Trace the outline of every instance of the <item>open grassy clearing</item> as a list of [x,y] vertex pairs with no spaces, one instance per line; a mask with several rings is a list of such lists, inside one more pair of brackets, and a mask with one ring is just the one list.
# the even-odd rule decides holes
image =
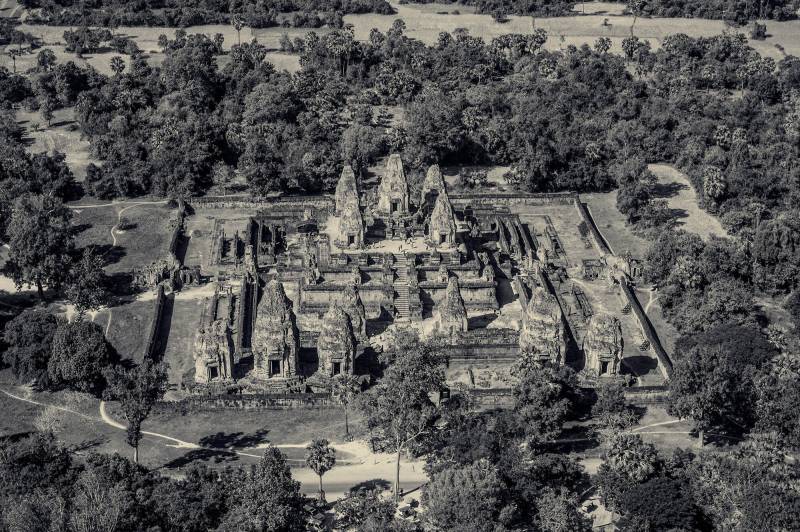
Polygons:
[[174,226],[174,212],[165,205],[135,205],[126,209],[122,216],[130,221],[131,228],[123,231],[115,231],[117,246],[120,250],[118,261],[111,264],[107,269],[108,273],[127,272],[138,267],[146,265],[159,258],[166,258]]
[[[201,411],[194,409],[185,413],[156,410],[147,421],[147,431],[161,433],[206,447],[245,449],[269,443],[276,445],[301,444],[316,438],[326,438],[333,442],[344,442],[344,414],[341,408],[298,408],[254,411],[233,409]],[[117,403],[109,403],[107,412],[115,419],[123,419]],[[358,429],[359,417],[350,411],[350,430]]]
[[21,127],[25,127],[25,136],[28,141],[27,151],[32,154],[44,152],[51,154],[58,152],[65,154],[67,164],[78,182],[82,182],[85,178],[87,165],[91,162],[99,165],[99,161],[91,158],[89,141],[82,138],[80,130],[75,120],[73,107],[54,111],[50,127],[38,112],[32,112],[21,110],[16,111],[16,118]]
[[[138,363],[141,362],[150,324],[153,317],[154,305],[153,301],[134,301],[113,307],[111,314],[111,324],[107,328],[107,338],[123,359],[131,359]],[[108,325],[107,317],[102,323]]]
[[162,328],[167,335],[161,339],[166,342],[163,359],[168,365],[169,381],[175,383],[180,382],[184,374],[194,366],[194,361],[192,355],[195,337],[204,306],[201,300],[175,300],[172,304],[170,315],[164,317],[165,324]]
[[597,226],[607,243],[616,255],[621,255],[628,251],[635,257],[643,257],[649,245],[649,242],[635,234],[627,223],[624,216],[616,207],[616,191],[602,193],[588,193],[580,195],[581,200],[586,204]]
[[695,233],[705,240],[709,239],[712,235],[722,237],[728,236],[720,221],[715,217],[699,207],[696,193],[687,176],[670,165],[662,164],[652,164],[647,167],[656,175],[661,188],[669,191],[665,198],[670,209],[674,211],[679,227],[689,232]]

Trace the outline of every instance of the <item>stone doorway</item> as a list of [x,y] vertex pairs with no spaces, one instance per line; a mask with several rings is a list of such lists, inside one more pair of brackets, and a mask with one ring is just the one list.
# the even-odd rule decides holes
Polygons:
[[280,361],[278,360],[271,360],[270,363],[270,376],[273,376],[280,375]]

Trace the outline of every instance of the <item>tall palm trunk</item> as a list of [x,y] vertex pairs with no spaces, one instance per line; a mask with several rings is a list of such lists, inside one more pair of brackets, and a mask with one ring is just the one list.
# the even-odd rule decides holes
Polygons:
[[400,471],[401,448],[398,447],[396,458],[396,470],[394,490],[394,496],[395,504],[399,503],[399,493]]

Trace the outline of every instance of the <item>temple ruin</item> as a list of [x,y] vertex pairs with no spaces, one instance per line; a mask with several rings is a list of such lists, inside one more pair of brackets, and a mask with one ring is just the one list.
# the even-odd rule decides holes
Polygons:
[[566,336],[563,324],[563,315],[558,300],[541,287],[535,287],[532,292],[523,316],[519,340],[520,350],[533,356],[540,361],[547,361],[557,364],[563,364],[565,360],[566,342]]
[[617,318],[609,314],[598,314],[591,317],[583,346],[586,359],[586,368],[601,377],[617,375],[622,357],[623,347],[623,340],[620,322]]
[[[188,249],[198,260],[178,267],[215,281],[215,295],[207,303],[193,342],[194,385],[234,383],[239,389],[273,393],[326,390],[333,376],[343,373],[366,375],[381,348],[380,334],[398,324],[415,327],[424,335],[437,339],[448,362],[448,379],[476,388],[510,388],[509,366],[523,354],[536,363],[570,364],[602,376],[620,373],[626,346],[622,335],[642,335],[626,305],[618,315],[607,315],[602,308],[628,293],[618,283],[630,273],[614,266],[616,262],[586,227],[586,217],[574,195],[504,195],[451,193],[438,164],[426,169],[418,201],[412,201],[406,170],[398,154],[388,157],[383,173],[360,190],[353,170],[345,164],[333,195],[256,199],[247,197],[197,198],[192,205],[199,214],[187,219]],[[574,235],[564,232],[565,223],[575,223]],[[636,339],[640,351],[649,346]]]

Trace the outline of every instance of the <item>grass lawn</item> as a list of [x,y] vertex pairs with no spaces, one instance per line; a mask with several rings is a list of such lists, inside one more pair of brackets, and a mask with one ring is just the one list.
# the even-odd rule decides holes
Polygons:
[[[123,359],[132,359],[137,362],[141,361],[142,356],[154,310],[154,301],[136,301],[111,308],[111,324],[108,328],[107,338]],[[102,324],[107,324],[106,318],[102,318]]]
[[[45,152],[51,154],[57,151],[66,154],[66,163],[75,176],[76,181],[81,182],[85,179],[87,165],[91,162],[99,163],[90,156],[90,146],[88,140],[81,138],[81,133],[75,119],[73,108],[54,110],[50,128],[38,112],[31,112],[19,109],[16,114],[17,121],[26,131],[25,136],[29,143],[26,150],[30,153],[38,153]],[[5,55],[0,55],[0,66],[3,66],[3,59],[9,59]],[[35,131],[33,124],[39,124]]]
[[119,207],[113,206],[97,208],[88,208],[82,209],[78,206],[71,204],[73,211],[73,225],[77,228],[76,241],[76,246],[80,248],[85,246],[92,245],[100,247],[103,252],[107,251],[113,241],[110,233],[111,229],[117,222],[117,215]]
[[606,241],[616,255],[621,255],[628,249],[634,257],[643,257],[649,245],[649,242],[633,233],[631,227],[627,224],[624,215],[616,208],[616,191],[602,193],[589,193],[580,195],[581,200],[586,203],[598,228]]
[[[181,378],[190,368],[194,367],[194,362],[192,354],[195,336],[204,305],[202,300],[180,300],[176,299],[173,303],[171,316],[165,316],[165,320],[171,317],[169,325],[165,351],[163,360],[169,365],[169,376],[170,382],[180,382]],[[161,330],[167,330],[166,326]]]
[[109,273],[126,272],[150,263],[159,258],[166,258],[173,229],[173,221],[174,211],[165,205],[130,205],[124,208],[123,216],[131,222],[132,228],[122,231],[115,232],[117,240],[117,247],[121,249],[119,260],[106,268]]
[[718,218],[700,208],[696,192],[686,175],[669,165],[663,164],[652,164],[648,167],[658,180],[658,184],[665,192],[664,197],[677,218],[678,227],[687,231],[694,233],[707,241],[711,236],[728,237],[727,233]]

